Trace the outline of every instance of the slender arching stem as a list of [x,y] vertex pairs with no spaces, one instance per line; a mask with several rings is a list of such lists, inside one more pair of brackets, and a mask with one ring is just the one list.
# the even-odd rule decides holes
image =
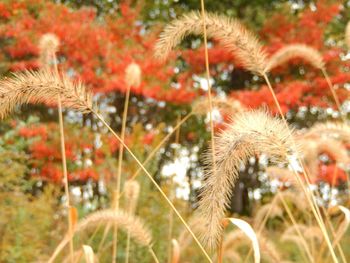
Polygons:
[[103,117],[94,110],[90,108],[90,110],[107,128],[125,148],[131,156],[142,169],[149,179],[161,194],[166,201],[173,210],[183,224],[190,233],[204,254],[210,263],[211,262],[213,261],[211,259],[199,241],[186,222],[164,192],[154,179],[152,176],[133,153],[124,142],[106,122]]
[[[142,165],[145,166],[151,161],[154,156],[165,143],[165,142],[169,140],[172,135],[180,128],[182,124],[188,120],[193,114],[191,111],[190,113],[185,116],[182,120],[178,122],[171,132],[168,133],[154,149],[149,153],[147,158],[143,161]],[[137,171],[131,176],[130,180],[134,180],[139,174],[142,170],[142,169],[140,166]],[[124,192],[122,191],[120,194],[119,198],[122,197],[122,196]]]
[[342,110],[341,107],[340,101],[338,96],[337,93],[336,93],[330,78],[325,68],[322,68],[321,70],[324,77],[326,81],[334,99],[336,105],[340,115],[344,123],[346,123],[347,122]]
[[[280,199],[283,206],[292,222],[292,223],[295,227],[297,224],[296,220],[293,215],[286,202],[283,196],[279,193],[277,194],[279,198]],[[296,231],[298,235],[301,239],[303,243],[305,250],[306,253],[310,262],[314,262],[314,260],[310,251],[307,243],[304,238],[304,237],[300,231],[300,229],[296,227]]]
[[[70,202],[69,185],[67,169],[66,155],[65,148],[65,139],[63,123],[62,104],[60,95],[59,94],[57,99],[58,103],[58,112],[59,120],[60,142],[62,162],[64,185],[65,192],[66,198],[67,213],[68,221],[68,232],[70,237],[69,244],[70,258],[70,262],[73,263],[74,261],[74,257],[73,234],[73,224],[71,216],[70,207]],[[58,75],[57,59],[55,53],[52,54],[52,55],[54,66],[55,73]]]
[[[148,156],[142,164],[145,167],[151,161],[155,154],[157,154],[159,150],[181,126],[184,123],[193,115],[193,112],[190,112],[179,122],[176,125],[172,130],[172,131],[167,134],[159,143],[148,155]],[[100,242],[99,246],[98,251],[100,251],[105,240],[107,236],[108,231],[111,225],[107,225],[104,232],[102,240]],[[134,174],[128,179],[130,180],[134,180],[140,173],[143,169],[142,170],[141,165]],[[123,192],[122,190],[117,198],[121,198],[124,194],[124,190]]]
[[[281,190],[278,187],[277,191],[276,198],[273,198],[271,205],[264,217],[257,231],[257,236],[259,236],[264,228],[269,217],[272,212],[274,205],[276,205],[277,201],[277,197],[280,199],[286,211],[288,216],[291,220],[293,225],[296,225],[296,221],[293,216],[289,208],[284,200],[282,195],[280,193]],[[246,257],[245,258],[244,263],[247,262],[253,251],[253,250],[254,249],[250,248],[248,253]],[[312,261],[313,263],[313,259],[310,253],[306,252],[307,256],[311,263]],[[303,241],[305,242],[304,238],[299,232],[301,231],[297,230],[298,234]],[[303,257],[305,257],[305,256],[303,253]]]
[[[293,168],[293,171],[295,174],[299,184],[300,184],[309,203],[311,207],[313,213],[316,219],[323,234],[334,262],[338,262],[337,258],[329,237],[324,223],[323,221],[319,210],[315,199],[312,193],[305,186],[295,170]],[[281,117],[287,126],[288,128],[288,124],[281,109],[280,105],[277,99],[276,95],[266,74],[262,74],[265,80],[272,95],[273,99]],[[299,163],[303,168],[303,173],[305,181],[309,184],[309,179],[305,171],[304,166],[298,155],[297,154],[297,158]],[[294,140],[292,137],[292,141],[294,142]]]
[[159,261],[152,247],[150,245],[149,249],[150,255],[151,253],[153,260],[154,258],[155,263],[159,263]]
[[[116,200],[115,209],[118,210],[119,208],[119,196],[121,185],[121,174],[122,170],[123,152],[124,148],[123,145],[120,145],[119,149],[117,175],[116,196]],[[126,95],[125,98],[123,114],[122,121],[122,126],[120,138],[124,141],[125,137],[125,133],[127,117],[130,93],[130,85],[127,85]],[[118,232],[118,228],[117,224],[114,224],[113,239],[112,261],[113,262],[111,263],[116,262],[117,256],[117,252]]]

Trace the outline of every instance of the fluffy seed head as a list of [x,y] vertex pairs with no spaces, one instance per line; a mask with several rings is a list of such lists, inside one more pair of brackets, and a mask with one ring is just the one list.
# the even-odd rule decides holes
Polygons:
[[283,213],[283,210],[278,206],[276,202],[271,202],[260,207],[254,217],[254,226],[257,230],[264,220],[265,217],[268,213],[269,217],[268,219],[276,217],[282,217]]
[[266,168],[266,172],[267,176],[271,179],[275,179],[283,183],[287,183],[287,182],[291,184],[291,186],[298,188],[299,186],[299,185],[295,177],[295,173],[290,170],[286,168],[281,168],[277,166],[270,166]]
[[136,210],[137,202],[139,195],[140,190],[140,186],[138,182],[134,180],[129,180],[125,182],[124,186],[125,198],[127,201],[128,207],[129,205],[128,210],[130,213],[134,214],[135,210]]
[[52,105],[56,105],[58,96],[60,96],[63,106],[69,108],[77,110],[83,113],[89,112],[92,107],[92,95],[80,82],[74,83],[65,76],[60,76],[55,73],[45,70],[36,72],[32,71],[26,71],[14,74],[12,78],[5,78],[0,81],[0,117],[3,118],[9,114],[19,105],[31,103],[42,103]]
[[288,45],[280,49],[274,54],[270,57],[266,66],[265,71],[266,73],[277,67],[287,62],[292,59],[299,58],[303,59],[314,67],[319,69],[323,69],[325,65],[323,59],[322,55],[315,49],[306,45],[302,44],[291,44],[293,45]]
[[[109,224],[117,224],[119,228],[130,234],[130,237],[134,239],[137,243],[143,246],[150,246],[152,240],[152,236],[151,232],[145,225],[141,219],[123,211],[119,210],[106,209],[92,213],[83,219],[79,221],[74,229],[74,234],[84,231],[90,228],[98,226],[102,223]],[[60,252],[70,240],[70,236],[67,235],[60,243],[56,248],[54,252],[48,261],[48,263],[53,263],[55,259]]]
[[[233,115],[239,112],[245,111],[245,107],[237,100],[231,98],[225,99],[218,98],[214,97],[213,99],[212,97],[212,102],[213,108],[217,109],[221,112],[225,114],[229,114]],[[192,110],[194,114],[203,115],[207,114],[209,109],[208,104],[208,99],[205,97],[200,97],[202,98],[198,99],[193,103]]]
[[315,177],[318,175],[318,171],[319,157],[321,154],[325,153],[333,160],[338,164],[345,164],[349,163],[349,159],[346,147],[343,143],[334,139],[330,138],[322,137],[324,138],[303,139],[299,140],[299,145],[301,146],[301,150],[304,162],[309,171],[311,176]]
[[299,239],[291,239],[292,236],[299,237],[298,232],[302,234],[303,238],[307,241],[310,241],[315,240],[319,242],[323,241],[323,235],[319,227],[312,226],[308,226],[301,224],[297,224],[291,226],[286,229],[282,235],[281,240],[283,241],[292,240],[290,241],[297,240]]
[[312,138],[331,138],[342,141],[346,143],[350,143],[350,127],[349,125],[342,122],[327,122],[323,123],[318,123],[312,126],[303,136],[303,138],[307,139]]
[[136,87],[140,86],[141,80],[141,69],[138,64],[134,63],[130,63],[132,64],[129,64],[125,71],[125,81],[128,86],[131,86]]
[[[227,259],[226,254],[230,252],[235,252],[238,256],[238,257],[234,254],[234,258],[240,258],[239,253],[239,248],[243,246],[251,246],[251,241],[242,231],[238,230],[233,230],[226,235],[223,244],[223,253]],[[258,237],[259,242],[259,246],[261,249],[262,254],[269,262],[280,263],[281,261],[281,256],[273,243],[267,240],[268,239],[261,234]],[[242,260],[238,260],[237,262],[239,262]]]
[[282,120],[272,117],[265,111],[258,110],[256,111],[247,111],[236,115],[233,122],[227,126],[225,130],[215,138],[215,162],[216,171],[213,172],[212,155],[211,150],[206,154],[205,159],[206,163],[205,178],[200,198],[198,210],[204,226],[205,231],[201,233],[202,241],[210,248],[214,248],[217,244],[222,232],[222,220],[225,216],[225,212],[235,181],[238,176],[240,165],[248,161],[250,157],[264,153],[271,157],[271,162],[280,163],[286,162],[286,158],[294,151],[293,143],[290,130]]
[[[216,39],[237,57],[246,69],[255,73],[263,74],[266,66],[266,55],[261,45],[253,33],[249,31],[237,20],[226,17],[208,13],[205,13],[205,23],[208,37],[211,37]],[[168,25],[165,28],[161,34],[155,48],[155,55],[160,59],[165,60],[169,54],[182,40],[182,39],[191,34],[199,35],[203,33],[203,18],[199,12],[192,12],[191,13],[184,15],[180,18],[173,21]]]
[[57,51],[59,47],[60,43],[59,39],[56,35],[51,33],[49,33],[42,35],[39,42],[40,56],[40,61],[43,66],[48,66],[52,60],[54,55]]
[[103,210],[101,211],[95,212],[89,215],[84,219],[81,220],[77,225],[74,232],[80,232],[85,230],[91,227],[95,227],[101,223],[117,223],[119,229],[123,229],[127,232],[129,232],[131,237],[138,243],[144,246],[150,246],[152,239],[151,231],[148,229],[140,218],[134,216],[119,210],[120,211],[110,210]]

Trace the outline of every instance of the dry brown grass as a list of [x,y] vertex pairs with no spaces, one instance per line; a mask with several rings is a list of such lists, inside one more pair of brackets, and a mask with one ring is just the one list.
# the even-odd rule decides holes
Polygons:
[[[206,12],[205,17],[207,36],[216,39],[225,47],[230,51],[234,53],[246,69],[261,75],[263,74],[267,64],[266,55],[262,46],[257,39],[254,34],[247,30],[238,20]],[[173,21],[167,25],[161,34],[155,48],[155,53],[157,57],[163,60],[167,58],[171,50],[173,50],[187,35],[194,34],[198,35],[203,33],[203,20],[199,12],[191,12],[191,13],[184,15],[180,18]]]
[[74,109],[83,113],[89,112],[92,105],[92,95],[85,87],[82,83],[78,82],[74,83],[65,76],[58,76],[57,74],[44,70],[42,71],[26,71],[14,74],[12,78],[5,78],[0,81],[0,117],[3,118],[9,114],[18,106],[30,103],[42,103],[52,105],[56,105],[58,96],[60,95],[63,107]]
[[215,157],[217,170],[212,172],[211,154],[209,150],[205,159],[207,165],[205,177],[199,203],[199,209],[200,217],[205,230],[201,234],[203,242],[209,247],[213,248],[217,245],[223,230],[221,222],[225,216],[225,212],[234,184],[239,172],[239,167],[251,157],[263,153],[268,154],[273,162],[277,163],[286,161],[286,157],[293,151],[293,144],[290,139],[290,132],[287,127],[280,119],[274,118],[264,111],[247,111],[236,115],[233,123],[228,125],[222,133],[217,136],[216,141]]

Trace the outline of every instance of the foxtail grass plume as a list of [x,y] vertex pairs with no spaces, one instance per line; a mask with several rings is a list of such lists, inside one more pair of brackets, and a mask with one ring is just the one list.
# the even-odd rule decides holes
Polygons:
[[296,238],[290,238],[293,237],[299,237],[297,233],[302,233],[303,236],[307,242],[311,242],[316,241],[319,243],[321,243],[323,239],[323,235],[321,231],[318,227],[314,226],[308,226],[301,224],[297,224],[289,227],[284,231],[281,237],[282,242],[283,241],[287,241],[288,240],[292,241],[299,240]]
[[250,225],[250,224],[245,221],[241,219],[235,218],[227,218],[227,221],[231,223],[240,229],[249,239],[253,248],[254,254],[254,263],[260,263],[260,249],[259,242],[257,236],[255,232]]
[[[202,219],[197,215],[195,214],[189,221],[188,223],[193,232],[198,233],[205,231],[205,226],[200,223],[202,223]],[[183,229],[180,233],[178,238],[178,242],[181,248],[186,248],[190,246],[190,244],[193,240],[192,236],[189,233],[187,229]]]
[[53,57],[52,55],[56,53],[58,50],[60,43],[59,39],[56,35],[51,33],[49,33],[42,35],[39,42],[40,58],[40,62],[42,66],[46,67],[50,65],[53,61],[52,62]]
[[325,66],[322,55],[318,51],[312,47],[302,44],[290,44],[292,45],[287,45],[280,49],[274,54],[269,58],[265,71],[268,72],[277,67],[287,62],[292,59],[298,58],[302,59],[314,67],[322,70]]
[[344,144],[339,141],[329,138],[320,138],[322,139],[316,138],[318,139],[307,139],[299,140],[299,144],[301,147],[302,154],[304,162],[310,173],[310,177],[311,176],[317,177],[318,173],[319,156],[324,153],[325,153],[333,160],[338,164],[349,164],[349,159],[348,155],[347,150]]
[[276,202],[271,202],[260,207],[254,217],[254,228],[257,229],[261,226],[264,220],[266,215],[268,214],[268,218],[266,219],[269,219],[277,217],[282,217],[283,215],[283,211],[280,207]]
[[223,230],[222,223],[232,190],[239,173],[239,169],[242,163],[246,163],[250,157],[264,153],[271,157],[271,161],[275,163],[285,163],[287,157],[294,151],[293,142],[291,139],[291,133],[289,129],[282,120],[271,116],[265,111],[259,109],[254,111],[247,111],[236,115],[233,122],[215,138],[215,151],[216,171],[213,172],[213,165],[210,150],[205,156],[206,168],[202,191],[200,195],[199,208],[198,207],[199,214],[205,229],[201,234],[202,240],[209,248],[213,248],[217,245]]
[[[223,243],[223,254],[226,259],[237,259],[229,262],[240,262],[243,260],[236,260],[240,258],[239,249],[244,246],[245,247],[250,246],[251,241],[242,231],[238,230],[233,230],[228,233],[225,237]],[[263,258],[267,259],[269,261],[267,262],[282,263],[282,257],[273,243],[269,241],[266,237],[261,234],[258,236],[259,244],[260,248],[261,246],[261,251]],[[235,252],[232,254],[229,252]]]
[[333,242],[333,246],[335,247],[339,242],[344,235],[348,229],[350,224],[350,210],[347,208],[343,206],[339,205],[340,206],[336,206],[344,215],[344,219],[340,224],[337,229],[335,235]]
[[141,83],[141,69],[139,65],[135,63],[130,63],[132,64],[129,64],[125,71],[125,82],[128,86],[139,87]]
[[45,70],[36,72],[32,71],[26,71],[14,74],[13,77],[5,78],[0,81],[0,117],[3,118],[9,114],[18,106],[30,103],[40,103],[52,105],[57,104],[58,95],[60,95],[63,106],[69,108],[85,113],[89,112],[92,107],[92,96],[91,92],[88,92],[84,85],[79,82],[74,83],[65,76],[61,77],[55,73]]
[[[214,97],[212,99],[212,106],[219,111],[224,114],[229,114],[233,115],[239,112],[245,111],[245,107],[237,100],[231,98],[225,99]],[[204,115],[208,113],[208,99],[204,97],[202,97],[193,102],[192,111],[195,114],[200,115]]]
[[[283,207],[283,203],[282,203],[281,199],[285,200],[288,203],[290,203],[294,205],[296,209],[298,209],[300,212],[309,213],[310,206],[306,203],[303,197],[299,192],[290,190],[284,190],[286,191],[281,191],[276,195],[275,195],[274,199],[276,199],[277,203],[280,207]],[[303,190],[299,189],[301,193],[301,191]]]
[[291,186],[298,189],[300,188],[300,184],[299,186],[297,179],[295,177],[295,173],[287,168],[283,168],[276,166],[270,166],[266,168],[266,173],[270,180],[274,180],[273,179],[277,180],[282,183],[287,183]]
[[350,127],[348,124],[341,122],[327,122],[323,123],[318,123],[314,125],[302,135],[305,139],[312,138],[321,138],[325,137],[327,138],[331,138],[342,141],[346,143],[350,143]]
[[[205,23],[208,37],[216,39],[225,47],[235,55],[246,69],[258,74],[262,75],[266,67],[266,55],[261,44],[259,42],[253,33],[247,30],[238,20],[214,14],[206,13],[205,16]],[[160,59],[165,60],[173,49],[187,36],[191,34],[200,35],[198,34],[203,34],[203,19],[200,13],[196,12],[191,12],[191,13],[184,15],[180,18],[173,21],[165,27],[155,47],[155,55]]]
[[126,200],[128,205],[128,209],[127,209],[129,213],[134,214],[136,209],[138,199],[140,191],[140,186],[138,182],[134,180],[127,180],[124,185],[125,200]]
[[152,240],[152,236],[151,232],[145,225],[141,219],[122,211],[108,210],[98,211],[93,213],[89,215],[78,223],[75,229],[75,232],[80,232],[85,230],[91,227],[96,227],[100,223],[113,223],[117,222],[118,226],[122,229],[130,231],[131,236],[135,241],[141,245],[145,246],[149,246]]
[[[87,217],[79,221],[74,229],[74,233],[83,232],[90,228],[97,227],[100,223],[108,224],[112,224],[117,223],[119,228],[130,233],[131,238],[133,238],[139,245],[146,246],[150,246],[152,241],[152,236],[151,232],[145,225],[143,221],[139,218],[128,213],[121,211],[117,211],[110,209],[106,209],[89,214]],[[60,252],[69,241],[71,237],[66,236],[56,248],[53,254],[48,262],[53,262],[54,260]]]

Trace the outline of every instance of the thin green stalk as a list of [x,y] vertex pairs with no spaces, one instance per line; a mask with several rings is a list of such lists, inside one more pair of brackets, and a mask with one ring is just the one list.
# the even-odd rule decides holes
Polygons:
[[107,128],[116,138],[124,147],[129,153],[131,156],[142,169],[144,173],[148,176],[149,179],[161,194],[166,201],[173,210],[180,220],[184,225],[196,242],[209,262],[213,262],[199,241],[186,222],[180,214],[176,208],[169,199],[152,176],[133,153],[124,142],[106,122],[103,117],[94,110],[90,108],[90,110]]
[[154,251],[150,245],[149,250],[149,251],[152,256],[152,257],[156,263],[159,263],[159,261]]
[[[72,219],[70,215],[70,203],[69,184],[67,170],[66,154],[65,149],[65,140],[63,122],[62,106],[61,99],[60,95],[58,95],[58,112],[59,120],[60,140],[61,154],[62,158],[62,162],[64,181],[64,186],[66,198],[67,213],[68,219],[68,232],[71,238],[70,237],[69,244],[70,262],[73,263],[74,261],[74,256],[73,235],[73,224]],[[56,54],[54,53],[53,52],[52,56],[54,64],[54,69],[56,74],[59,75],[58,71]]]
[[[193,112],[190,112],[179,122],[177,124],[172,130],[172,131],[168,133],[154,149],[150,152],[145,160],[142,164],[144,167],[151,161],[154,156],[160,149],[170,138],[181,126],[184,123],[193,115]],[[140,173],[143,170],[140,165],[139,167],[135,173],[131,176],[130,180],[134,180]],[[98,250],[99,252],[102,247],[107,235],[107,233],[106,228],[102,239],[100,242]],[[120,198],[124,195],[124,191],[121,191],[120,195],[119,193],[119,198]]]
[[[301,186],[310,205],[319,226],[323,234],[334,262],[338,263],[338,260],[336,256],[335,252],[333,248],[328,234],[326,229],[316,202],[315,198],[314,198],[313,194],[308,191],[301,180],[296,171],[292,170],[295,174],[298,181]],[[263,75],[263,76],[267,84],[271,94],[278,109],[280,115],[282,119],[288,127],[288,124],[284,116],[279,103],[277,99],[276,95],[272,88],[271,84],[266,74]],[[305,181],[309,184],[309,179],[305,171],[304,166],[300,159],[298,155],[297,156],[298,161],[303,168],[303,173]],[[292,139],[294,143],[294,139],[292,138]]]
[[[120,145],[119,149],[118,164],[117,173],[116,200],[116,205],[115,209],[118,210],[119,208],[119,196],[121,184],[122,160],[123,162],[123,149],[124,149],[123,145]],[[123,115],[122,122],[121,136],[120,137],[123,142],[125,138],[125,133],[127,117],[130,93],[130,85],[127,85],[127,90],[124,105]],[[113,238],[112,263],[117,261],[117,250],[118,232],[118,228],[117,224],[114,224]]]

